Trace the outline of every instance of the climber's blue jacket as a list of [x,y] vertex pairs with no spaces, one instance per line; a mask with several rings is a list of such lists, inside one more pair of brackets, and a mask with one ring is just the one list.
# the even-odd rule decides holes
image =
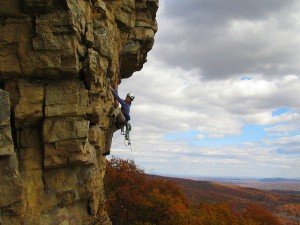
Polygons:
[[127,122],[130,120],[130,108],[131,104],[126,102],[125,100],[121,99],[118,95],[117,91],[113,90],[112,89],[112,93],[117,100],[121,105],[121,107],[122,105],[121,110]]

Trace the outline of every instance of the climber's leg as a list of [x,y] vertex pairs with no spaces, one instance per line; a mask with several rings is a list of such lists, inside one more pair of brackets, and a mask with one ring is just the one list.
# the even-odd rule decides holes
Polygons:
[[126,125],[126,120],[120,108],[116,107],[111,114],[113,118],[111,118],[112,123],[111,124],[110,128],[106,131],[106,141],[103,155],[105,156],[110,154],[111,145],[112,143],[112,139],[114,132],[115,132],[120,129]]
[[116,130],[120,129],[126,125],[126,121],[125,117],[122,112],[120,108],[116,108],[113,113],[115,117],[115,124],[112,126],[114,126],[113,130],[115,130],[112,132],[118,131]]

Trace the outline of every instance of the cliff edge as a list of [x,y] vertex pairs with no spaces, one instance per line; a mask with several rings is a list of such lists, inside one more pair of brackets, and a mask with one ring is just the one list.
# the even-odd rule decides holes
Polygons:
[[0,208],[0,224],[7,225],[67,225],[111,224],[104,208],[105,199],[103,185],[106,163],[105,155],[110,151],[112,118],[108,115],[114,100],[109,89],[110,84],[120,83],[121,79],[130,77],[135,71],[141,70],[154,43],[154,36],[157,30],[156,15],[159,0],[1,0],[0,5]]

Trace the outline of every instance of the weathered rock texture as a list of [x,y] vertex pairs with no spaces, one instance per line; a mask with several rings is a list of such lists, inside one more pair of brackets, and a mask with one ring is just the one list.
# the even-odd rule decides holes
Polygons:
[[0,89],[0,126],[0,224],[7,225],[51,225],[62,224],[66,225],[111,224],[104,210],[103,178],[105,171],[105,155],[110,151],[112,119],[109,115],[113,101],[109,88],[110,84],[120,83],[120,79],[129,77],[136,71],[143,67],[148,51],[152,48],[157,27],[155,17],[158,6],[158,0],[0,0]]

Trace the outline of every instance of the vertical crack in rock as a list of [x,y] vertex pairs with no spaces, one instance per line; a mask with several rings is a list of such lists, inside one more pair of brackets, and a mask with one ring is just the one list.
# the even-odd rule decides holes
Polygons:
[[17,135],[17,130],[15,126],[15,122],[14,113],[15,112],[11,111],[10,116],[10,121],[11,131],[12,139],[15,151],[16,151],[16,153],[18,152],[18,148],[19,148],[17,140],[18,140]]
[[106,156],[110,151],[112,135],[111,130],[112,122],[109,115],[113,102],[113,97],[108,86],[112,84],[121,83],[121,79],[130,77],[135,71],[141,70],[154,43],[154,36],[157,30],[156,15],[159,0],[124,0],[120,1],[94,0],[2,0],[0,4],[0,153],[0,220],[3,225],[19,225],[23,224],[38,225],[67,224],[85,225],[89,224],[106,225],[111,224],[104,207],[105,201],[103,180],[106,166]]
[[[46,107],[46,93],[47,83],[43,84],[43,93],[42,110],[42,114],[43,116],[41,122],[40,122],[38,127],[38,131],[40,131],[38,137],[41,142],[40,148],[41,150],[41,161],[44,161],[45,159],[45,149],[44,147],[45,145],[43,137],[43,125],[45,121],[45,119],[46,111],[45,113]],[[43,175],[42,177],[42,183],[44,188],[44,192],[46,190],[45,187],[45,180]],[[45,168],[44,164],[42,163],[41,167],[43,171]]]
[[2,224],[6,224],[7,219],[14,221],[17,214],[18,220],[23,220],[22,205],[22,185],[19,173],[18,162],[16,154],[15,154],[10,123],[10,114],[11,114],[10,110],[9,93],[4,91],[0,89],[0,150],[0,181],[1,179],[0,187],[0,216]]

